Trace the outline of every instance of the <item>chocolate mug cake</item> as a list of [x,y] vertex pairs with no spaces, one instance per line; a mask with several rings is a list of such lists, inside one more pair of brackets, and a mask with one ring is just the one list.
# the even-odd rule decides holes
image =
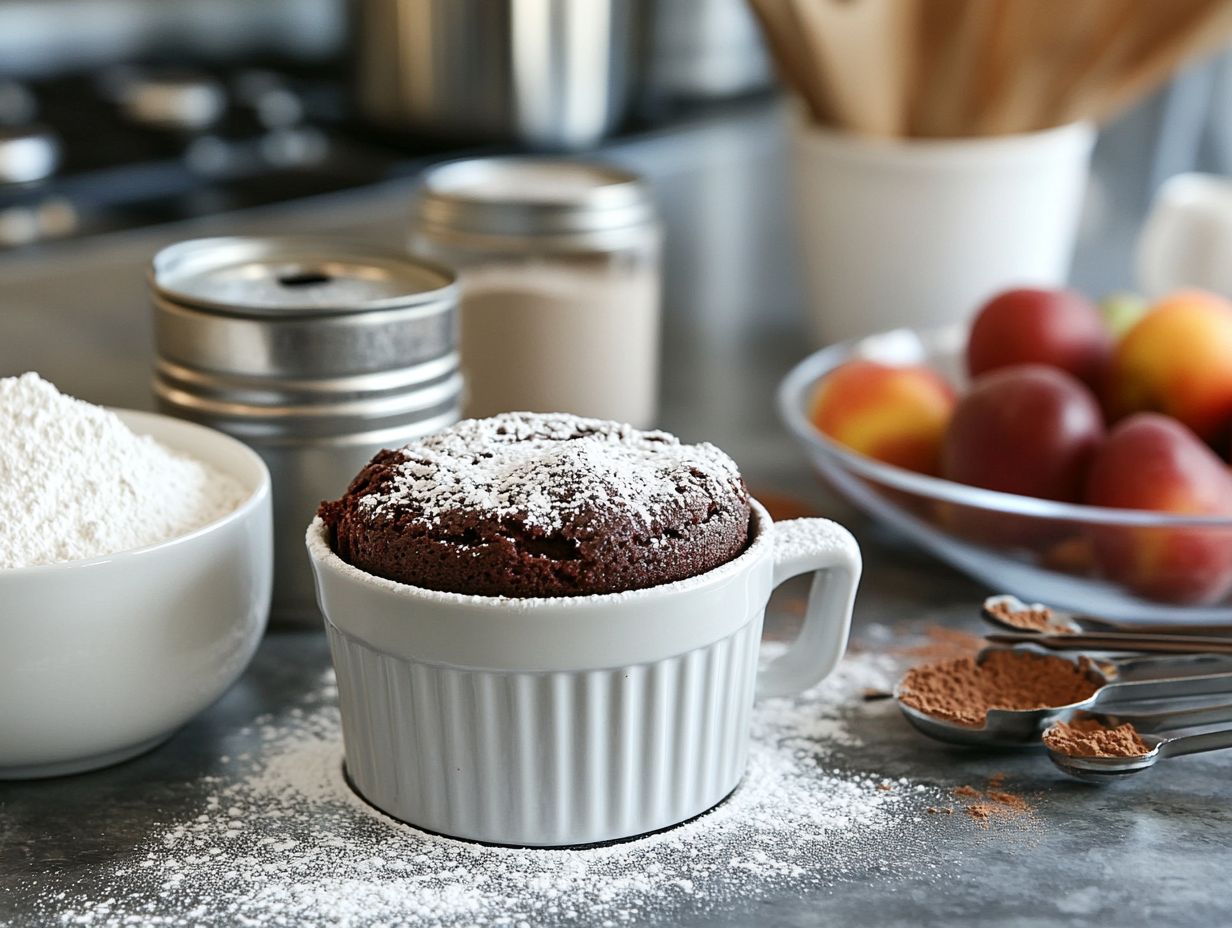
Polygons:
[[[324,503],[305,535],[337,680],[349,783],[367,802],[399,821],[455,838],[521,846],[558,847],[619,840],[679,824],[713,807],[734,790],[747,769],[750,713],[756,696],[790,696],[812,687],[834,668],[845,648],[860,567],[859,548],[845,528],[821,518],[776,522],[748,493],[734,462],[711,444],[688,445],[665,433],[572,416],[514,413],[464,423],[372,459],[338,500]],[[758,660],[765,606],[777,584],[800,574],[814,575],[798,639],[768,664]]]
[[751,510],[748,492],[733,460],[711,444],[687,445],[665,432],[637,430],[627,425],[557,414],[508,413],[488,419],[469,420],[399,449],[377,453],[338,500],[321,504],[319,514],[328,527],[334,550],[343,560],[373,575],[431,590],[489,596],[522,597],[581,596],[647,588],[702,574],[738,556],[749,544]]

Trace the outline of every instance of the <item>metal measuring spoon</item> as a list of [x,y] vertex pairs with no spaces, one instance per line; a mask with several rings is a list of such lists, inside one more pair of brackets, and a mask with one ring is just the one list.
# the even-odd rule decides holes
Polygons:
[[1232,654],[1232,638],[1223,637],[1170,634],[1165,635],[1121,632],[1091,633],[1060,633],[1020,632],[994,632],[986,635],[985,639],[992,643],[1004,645],[1030,644],[1036,647],[1057,651],[1135,652],[1145,653],[1200,654]]
[[[1169,676],[1142,680],[1112,680],[1093,663],[1087,670],[1088,679],[1100,686],[1091,697],[1069,705],[1025,710],[989,709],[982,726],[968,726],[931,716],[902,702],[902,678],[896,685],[893,692],[896,703],[910,724],[925,735],[947,743],[988,747],[1033,747],[1039,745],[1042,731],[1057,718],[1070,718],[1075,712],[1095,710],[1099,706],[1131,700],[1147,700],[1232,693],[1232,672],[1224,672]],[[975,658],[978,663],[994,649],[985,649]]]
[[993,626],[1012,632],[1037,635],[1047,633],[1040,630],[1018,625],[1006,618],[1006,614],[1045,613],[1048,617],[1048,623],[1056,628],[1056,633],[1077,634],[1086,631],[1075,617],[1067,613],[1057,611],[1040,603],[1027,603],[1012,595],[1003,594],[988,597],[982,602],[981,615],[984,620]]
[[1203,675],[1226,672],[1232,672],[1232,654],[1155,654],[1147,655],[1093,659],[1107,678],[1111,681],[1131,681]]
[[1046,611],[1049,615],[1049,623],[1057,628],[1057,634],[1100,634],[1112,632],[1129,634],[1172,635],[1191,635],[1221,638],[1232,638],[1232,625],[1224,624],[1133,623],[1121,622],[1084,615],[1076,615],[1056,610],[1039,603],[1027,603],[1009,593],[986,598],[982,604],[981,615],[989,623],[1007,631],[1030,635],[1040,635],[1049,633],[1016,625],[1004,617],[1004,612],[1015,613]]
[[[1175,736],[1152,734],[1140,727],[1146,724],[1140,716],[1099,714],[1095,716],[1113,726],[1129,722],[1137,728],[1142,739],[1151,749],[1147,754],[1133,756],[1073,756],[1055,750],[1045,745],[1052,761],[1062,772],[1085,782],[1104,784],[1123,779],[1150,768],[1163,758],[1200,753],[1232,747],[1232,728]],[[1232,720],[1232,706],[1221,706],[1170,713],[1159,713],[1163,716],[1189,716],[1191,720],[1182,724],[1193,725]]]

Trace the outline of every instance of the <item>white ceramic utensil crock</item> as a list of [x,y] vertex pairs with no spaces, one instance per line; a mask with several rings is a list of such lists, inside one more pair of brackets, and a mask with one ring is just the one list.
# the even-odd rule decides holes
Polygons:
[[990,296],[1011,286],[1059,286],[1067,277],[1079,224],[1095,129],[1088,123],[1075,123],[1033,133],[965,139],[875,139],[820,127],[796,116],[792,140],[796,215],[814,339],[823,344],[905,326],[933,327],[969,319]]
[[[752,544],[739,558],[697,577],[644,590],[580,597],[517,599],[439,593],[380,579],[347,564],[331,551],[325,524],[316,519],[306,535],[338,680],[347,771],[355,789],[373,805],[399,820],[453,837],[520,846],[565,846],[601,842],[643,834],[680,823],[713,807],[737,786],[745,768],[753,694],[790,695],[816,684],[834,668],[845,649],[861,562],[857,546],[847,530],[825,519],[774,522],[755,502]],[[757,659],[765,606],[775,585],[802,573],[815,573],[802,632],[787,652],[758,674]]]
[[207,428],[161,415],[116,410],[128,427],[220,469],[240,482],[248,495],[234,511],[188,534],[164,543],[89,560],[26,568],[0,569],[0,780],[74,773],[122,761],[159,744],[226,691],[250,662],[265,628],[272,585],[272,526],[269,473],[259,457],[239,441]]

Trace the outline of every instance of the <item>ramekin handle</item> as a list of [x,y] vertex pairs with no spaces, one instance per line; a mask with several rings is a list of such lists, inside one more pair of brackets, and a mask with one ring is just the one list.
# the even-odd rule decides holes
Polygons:
[[845,652],[851,621],[853,604],[862,568],[862,560],[857,543],[846,529],[831,520],[811,518],[788,520],[774,524],[774,567],[773,582],[776,587],[789,578],[808,572],[814,573],[801,632],[785,653],[762,670],[757,681],[758,697],[788,696],[804,691],[821,681],[834,670]]

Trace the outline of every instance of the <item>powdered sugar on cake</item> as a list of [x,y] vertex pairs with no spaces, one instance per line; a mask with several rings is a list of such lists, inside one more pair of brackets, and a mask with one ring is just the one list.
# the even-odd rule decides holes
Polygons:
[[488,419],[466,421],[402,449],[404,461],[397,466],[393,484],[380,493],[362,497],[360,505],[378,515],[410,510],[417,519],[432,525],[451,512],[482,512],[549,532],[559,531],[572,515],[599,507],[623,511],[650,528],[661,514],[678,503],[679,494],[698,490],[715,499],[743,486],[737,467],[727,455],[711,444],[686,445],[666,432],[636,430],[630,426],[558,414],[507,413]]

